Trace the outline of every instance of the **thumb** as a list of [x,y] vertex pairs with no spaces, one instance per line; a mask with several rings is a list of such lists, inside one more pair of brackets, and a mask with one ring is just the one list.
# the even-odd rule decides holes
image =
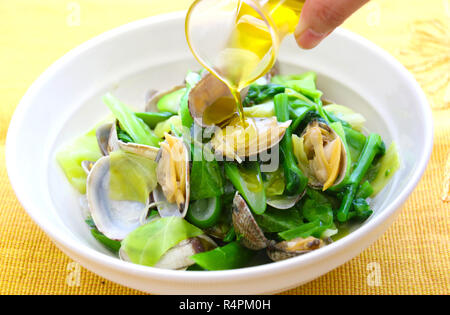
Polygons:
[[301,17],[294,34],[297,42],[299,46],[305,49],[310,49],[315,47],[338,26],[340,25],[357,10],[370,0],[306,0],[302,10]]

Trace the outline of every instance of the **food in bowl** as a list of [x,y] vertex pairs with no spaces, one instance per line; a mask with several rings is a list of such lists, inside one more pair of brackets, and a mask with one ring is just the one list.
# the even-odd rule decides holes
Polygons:
[[135,112],[109,93],[102,98],[114,116],[59,150],[57,159],[69,182],[84,196],[87,222],[94,237],[123,260],[152,267],[182,270],[216,270],[233,269],[287,259],[316,250],[342,237],[371,216],[370,200],[385,187],[400,166],[400,160],[394,142],[387,148],[378,134],[368,132],[364,127],[365,118],[348,107],[326,100],[316,85],[316,74],[312,72],[295,75],[280,75],[276,68],[252,85],[243,93],[244,119],[238,115],[228,88],[220,81],[204,71],[188,73],[183,84],[162,92],[151,92],[144,112]]

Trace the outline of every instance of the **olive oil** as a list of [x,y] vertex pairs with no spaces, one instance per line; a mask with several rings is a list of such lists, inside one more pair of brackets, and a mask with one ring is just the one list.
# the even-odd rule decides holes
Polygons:
[[[276,60],[279,46],[284,37],[295,30],[305,0],[233,0],[227,1],[221,0],[221,5],[206,7],[210,9],[214,7],[217,10],[233,10],[231,23],[227,24],[231,29],[223,45],[218,49],[216,59],[205,61],[195,50],[195,46],[190,40],[188,30],[187,31],[189,45],[197,58],[204,67],[228,86],[234,99],[232,106],[223,102],[219,105],[211,107],[217,108],[223,106],[220,114],[227,116],[232,116],[224,112],[232,109],[239,114],[242,124],[246,124],[241,97],[241,91],[246,87],[267,73],[273,66]],[[187,25],[188,29],[190,12],[202,1],[214,2],[214,0],[196,0],[188,13]],[[219,111],[210,111],[210,115],[218,115]],[[205,113],[205,120],[214,120]],[[217,11],[217,17],[222,16]]]

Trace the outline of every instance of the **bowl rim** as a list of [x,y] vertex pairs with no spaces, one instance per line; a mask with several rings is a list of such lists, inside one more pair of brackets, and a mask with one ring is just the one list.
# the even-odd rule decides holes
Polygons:
[[424,137],[426,145],[422,154],[419,159],[417,168],[412,171],[411,180],[401,192],[381,213],[342,239],[323,248],[305,255],[273,263],[238,269],[205,272],[199,271],[186,272],[182,271],[161,269],[129,263],[102,253],[81,243],[71,241],[69,237],[60,234],[51,226],[46,226],[46,220],[39,216],[39,207],[27,196],[26,191],[20,184],[16,154],[18,150],[18,146],[15,142],[26,113],[31,106],[35,95],[65,64],[70,62],[80,54],[120,35],[137,30],[142,27],[148,27],[154,24],[170,22],[174,20],[184,19],[186,11],[176,11],[135,21],[118,27],[96,36],[71,50],[46,69],[30,87],[20,101],[14,113],[9,126],[6,142],[6,167],[11,184],[19,201],[33,221],[69,256],[81,258],[99,265],[104,265],[114,270],[133,275],[137,275],[164,281],[179,282],[195,281],[202,283],[209,283],[217,281],[226,282],[233,281],[237,276],[241,279],[248,279],[259,277],[265,273],[279,274],[300,266],[310,265],[329,256],[335,255],[343,249],[349,248],[365,235],[375,231],[397,211],[410,195],[423,175],[431,155],[433,144],[433,123],[431,109],[424,93],[412,74],[392,56],[381,48],[361,36],[339,27],[335,32],[337,36],[356,42],[378,55],[387,62],[394,70],[400,74],[407,84],[413,86],[425,126]]

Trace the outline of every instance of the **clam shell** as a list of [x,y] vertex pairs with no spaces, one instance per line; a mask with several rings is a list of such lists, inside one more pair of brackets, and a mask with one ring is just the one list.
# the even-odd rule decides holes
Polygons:
[[270,242],[265,236],[263,232],[255,220],[247,204],[240,194],[236,192],[233,202],[232,219],[233,225],[235,229],[237,235],[242,237],[241,240],[242,245],[250,249],[254,250],[258,250],[266,248]]
[[278,261],[283,260],[301,255],[307,253],[324,246],[324,244],[322,240],[312,237],[305,238],[307,239],[299,238],[289,241],[285,241],[278,243],[273,246],[269,246],[267,250],[267,256],[274,261]]
[[106,156],[97,161],[89,173],[87,180],[87,199],[91,215],[99,231],[109,238],[115,240],[120,240],[125,239],[126,235],[141,225],[141,219],[148,211],[148,200],[146,204],[134,201],[117,201],[109,199],[110,157]]
[[[347,162],[347,153],[345,147],[341,139],[341,150],[339,170],[338,176],[334,182],[331,187],[338,185],[345,179],[346,172],[348,160]],[[315,120],[310,122],[302,134],[303,139],[308,129],[314,124],[318,124],[321,129],[325,129],[328,132],[334,135],[335,138],[340,138],[338,134],[334,130],[324,123]],[[323,189],[323,184],[313,176],[308,176],[309,180],[308,185],[315,189]]]
[[148,99],[145,109],[146,112],[158,112],[157,104],[160,99],[166,95],[170,94],[186,87],[185,83],[184,85],[178,85],[168,90],[160,92],[155,92],[153,89],[151,92],[152,94],[148,96],[147,95]]
[[266,203],[270,206],[274,208],[282,210],[286,210],[291,208],[295,206],[300,199],[305,195],[306,191],[306,189],[303,193],[293,196],[281,196],[277,197],[267,198]]

